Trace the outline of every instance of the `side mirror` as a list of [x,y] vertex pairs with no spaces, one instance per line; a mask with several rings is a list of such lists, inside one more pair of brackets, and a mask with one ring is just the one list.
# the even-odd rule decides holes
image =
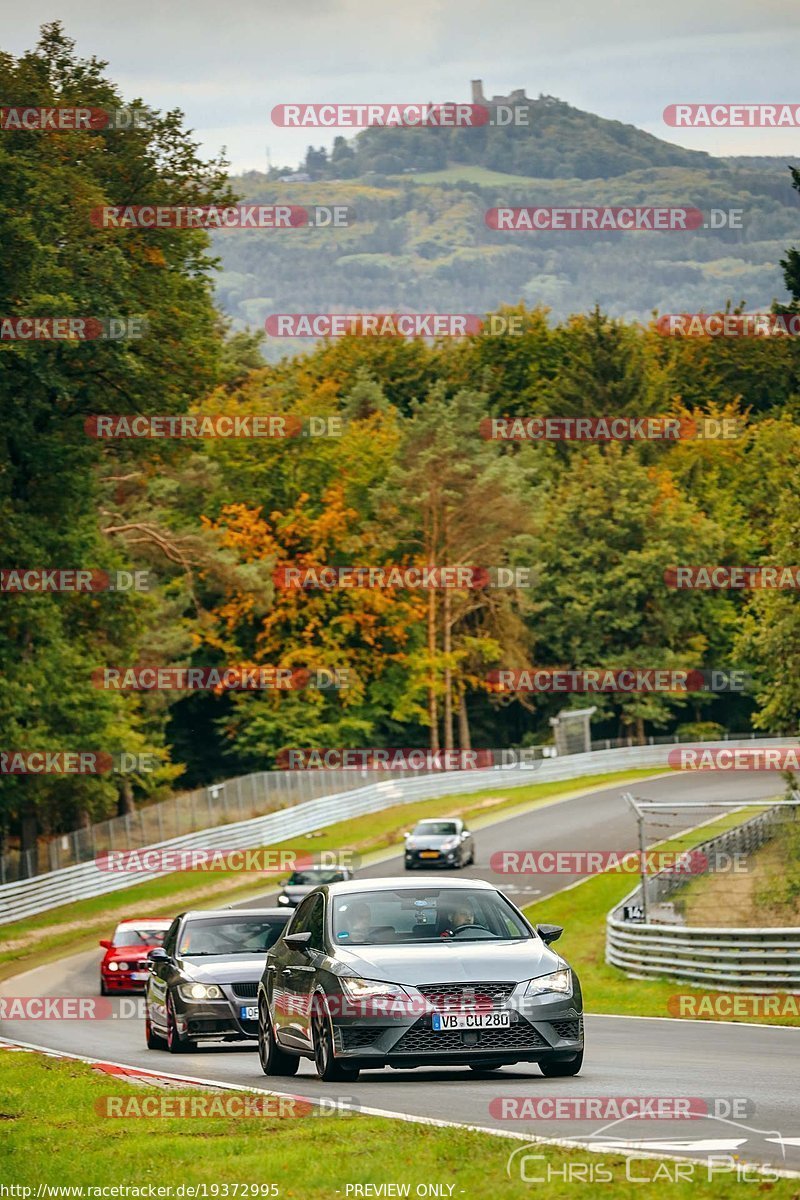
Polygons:
[[548,945],[557,940],[563,932],[563,926],[547,924],[541,924],[536,926],[539,936],[543,939],[544,943]]
[[107,950],[112,948],[112,941],[107,939],[103,939],[99,941],[99,946]]
[[295,933],[286,935],[283,939],[286,945],[293,949],[298,950],[305,949],[311,938],[311,931]]
[[461,834],[461,836],[462,840],[467,839],[470,835],[469,831],[468,830],[464,830]]
[[155,947],[148,952],[147,957],[148,961],[152,963],[156,963],[169,961],[169,954],[161,947]]
[[401,836],[405,839],[406,839],[411,836],[410,832],[408,831],[403,831]]

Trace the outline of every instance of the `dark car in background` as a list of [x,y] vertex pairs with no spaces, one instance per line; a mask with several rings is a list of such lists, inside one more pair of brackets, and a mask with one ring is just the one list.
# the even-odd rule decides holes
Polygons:
[[282,933],[290,913],[282,909],[190,910],[176,917],[170,925],[162,945],[150,952],[145,1007],[145,1033],[148,1049],[168,1048],[172,1054],[196,1048],[198,1042],[209,1040],[240,1041],[257,1037],[257,990],[267,953]]
[[145,989],[149,969],[147,957],[149,950],[160,945],[171,923],[170,918],[132,918],[119,922],[111,939],[103,939],[98,942],[105,952],[100,964],[100,995],[107,995],[115,993],[141,992]]
[[475,848],[472,834],[461,819],[457,818],[423,819],[410,832],[405,834],[404,860],[406,870],[429,866],[442,866],[452,868],[459,868],[473,864],[475,860]]
[[447,879],[438,884],[392,879],[362,880],[320,887],[300,904],[281,938],[269,952],[258,994],[258,1032],[261,1067],[266,1075],[294,1075],[301,1057],[313,1058],[322,1080],[353,1080],[361,1069],[459,1064],[483,1072],[519,1062],[537,1063],[546,1076],[573,1076],[581,1069],[584,1045],[582,993],[575,973],[549,945],[562,934],[560,926],[532,926],[511,902],[487,882]]
[[293,909],[315,888],[320,885],[350,880],[353,876],[351,871],[346,868],[333,868],[311,867],[293,871],[284,884],[278,898],[278,903],[288,909]]

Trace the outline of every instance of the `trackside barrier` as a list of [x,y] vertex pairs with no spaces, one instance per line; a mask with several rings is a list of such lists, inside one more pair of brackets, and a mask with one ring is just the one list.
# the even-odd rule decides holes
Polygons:
[[[800,991],[800,928],[749,928],[687,926],[624,920],[624,907],[642,904],[641,883],[608,914],[606,925],[606,962],[621,969],[632,979],[663,978],[714,990],[737,991]],[[777,834],[781,825],[795,817],[796,810],[770,809],[737,827],[692,848],[700,853],[722,852],[731,854],[755,849]],[[676,891],[688,881],[670,870],[656,874],[648,883],[648,897],[651,905]]]
[[[382,781],[302,802],[249,820],[222,825],[150,844],[147,849],[170,848],[245,849],[275,844],[363,814],[424,799],[485,790],[504,790],[531,784],[565,781],[585,776],[632,769],[666,767],[670,745],[654,745],[591,752],[548,759],[531,766],[494,767],[473,771],[452,771],[420,776],[413,772],[385,772]],[[94,860],[0,886],[0,925],[84,899],[128,888],[167,872],[116,872],[100,870]],[[785,744],[788,739],[768,738],[704,742],[709,748]],[[325,772],[306,772],[323,779]]]

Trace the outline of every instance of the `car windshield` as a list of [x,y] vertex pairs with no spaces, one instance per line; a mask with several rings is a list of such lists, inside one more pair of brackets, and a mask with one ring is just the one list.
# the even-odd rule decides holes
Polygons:
[[311,870],[296,871],[291,874],[287,881],[287,886],[314,886],[342,881],[344,877],[341,871],[318,869],[309,869]]
[[225,917],[219,918],[189,920],[183,927],[179,944],[179,954],[186,956],[198,956],[248,954],[264,954],[277,940],[285,925],[285,920],[260,917]]
[[531,939],[535,936],[500,893],[485,889],[421,887],[353,893],[335,898],[333,906],[333,941],[340,946],[372,944],[406,944],[430,941],[438,945],[442,940],[474,941]]
[[113,944],[115,948],[131,947],[141,945],[153,946],[162,944],[167,928],[160,928],[156,929],[144,926],[134,928],[118,929],[114,935]]
[[436,836],[455,835],[457,832],[457,827],[454,821],[425,821],[417,824],[413,831],[413,836]]

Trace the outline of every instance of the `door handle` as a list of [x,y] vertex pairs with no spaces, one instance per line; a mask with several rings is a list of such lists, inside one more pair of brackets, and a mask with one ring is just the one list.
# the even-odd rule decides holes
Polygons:
[[283,976],[287,976],[291,974],[292,973],[290,968],[284,968],[281,973]]

